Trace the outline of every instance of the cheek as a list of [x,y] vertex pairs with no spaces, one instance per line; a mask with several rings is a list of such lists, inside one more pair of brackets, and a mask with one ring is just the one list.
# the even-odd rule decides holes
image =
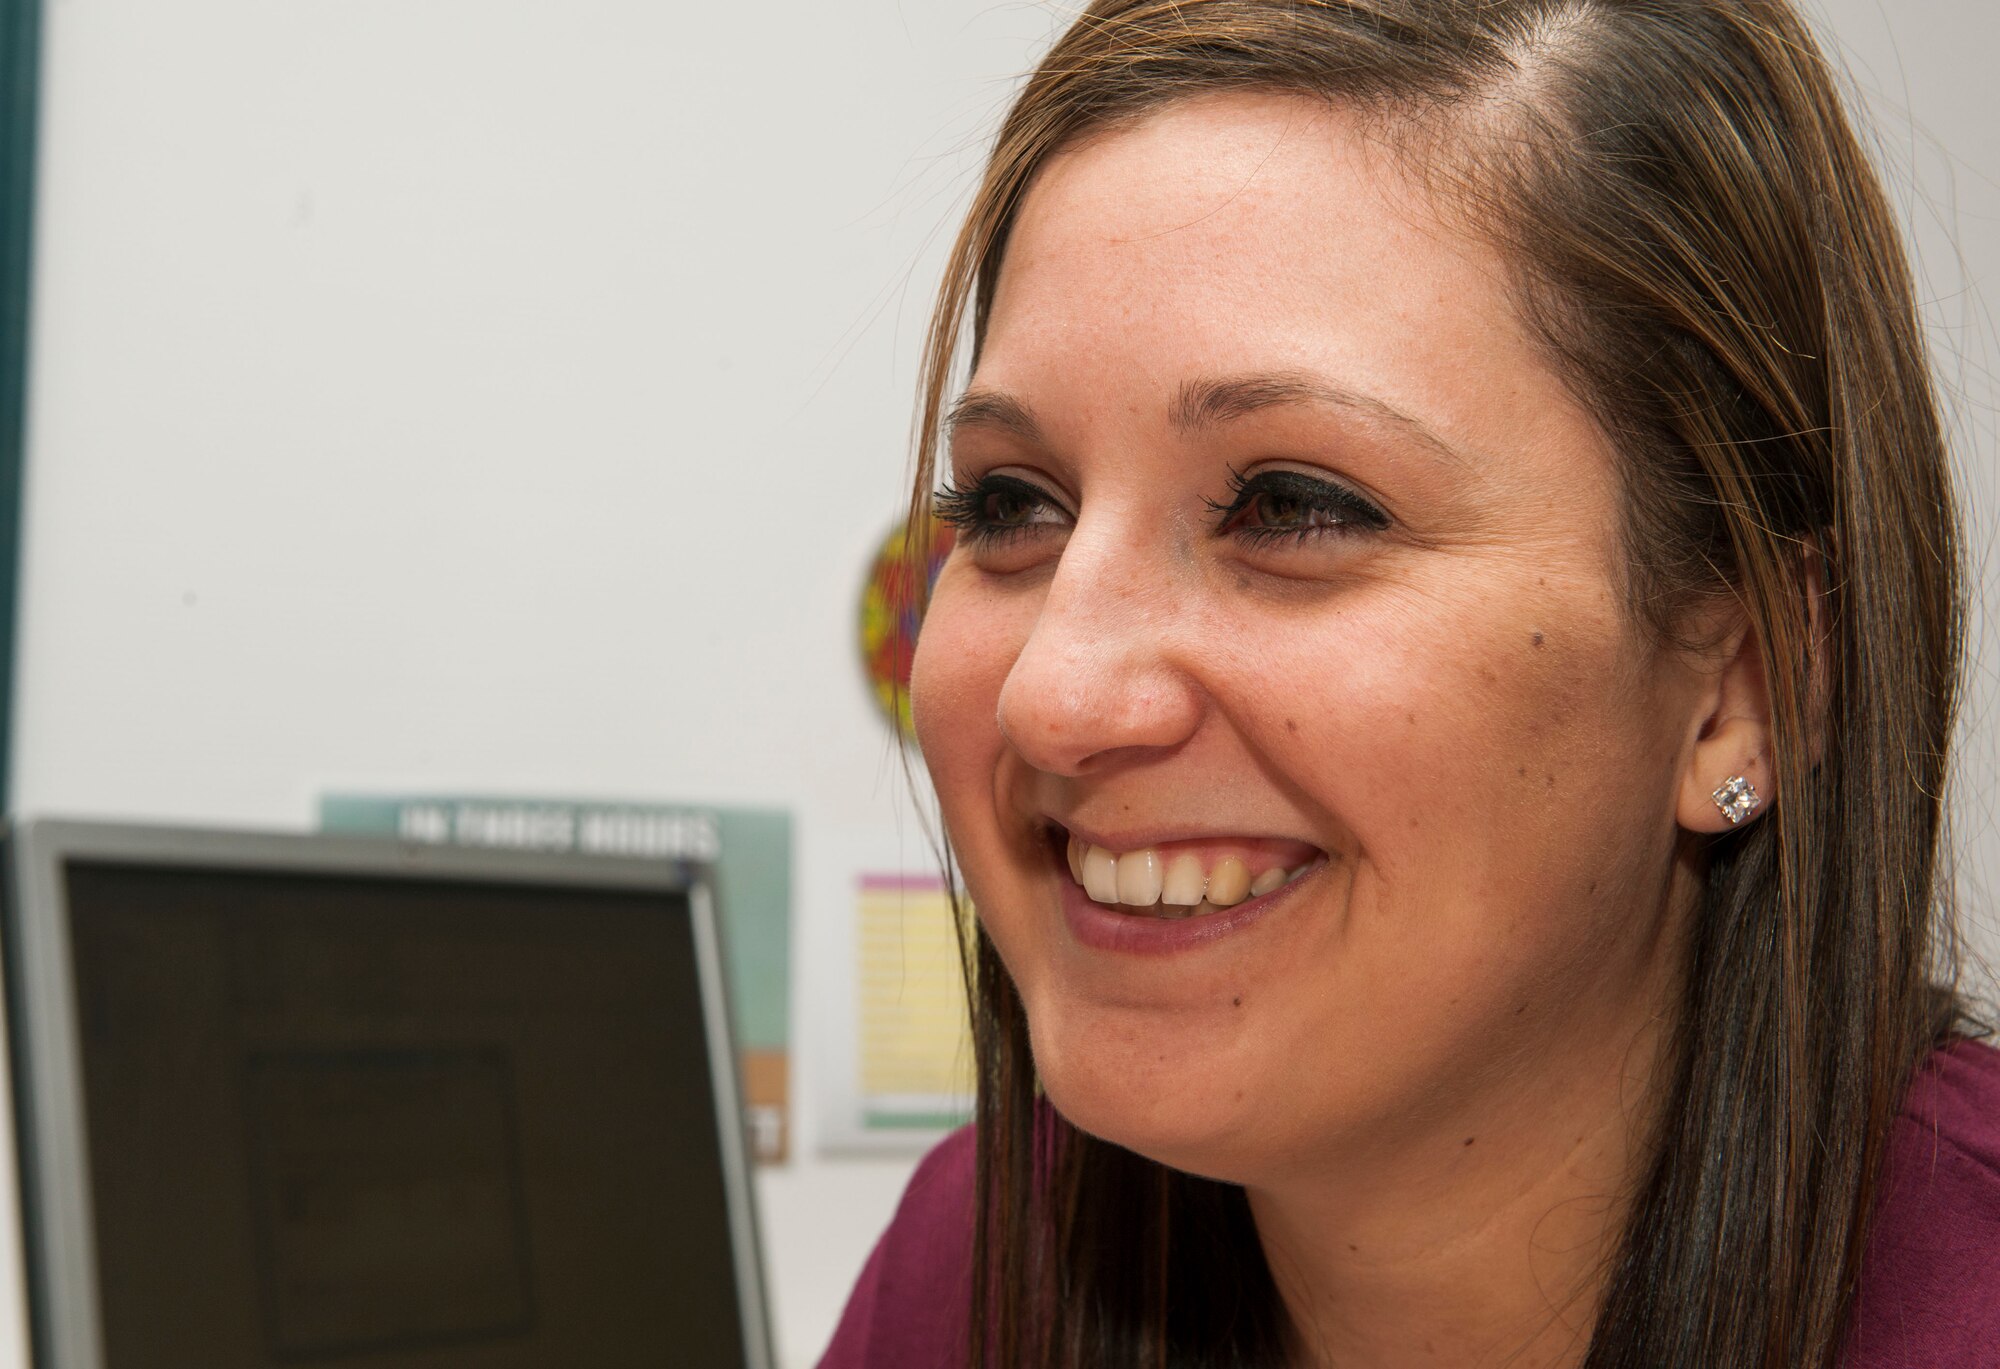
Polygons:
[[917,737],[955,861],[979,918],[1016,981],[1043,962],[1027,899],[1020,896],[1019,869],[1024,853],[1003,828],[1000,805],[1001,774],[1008,751],[998,723],[999,698],[1033,622],[1031,606],[986,590],[969,575],[959,578],[949,566],[937,586],[911,662],[911,709]]
[[1658,746],[1668,721],[1649,714],[1634,683],[1633,648],[1609,601],[1538,602],[1534,594],[1459,605],[1440,593],[1415,606],[1389,601],[1343,614],[1336,650],[1321,642],[1264,657],[1267,671],[1290,682],[1260,714],[1267,754],[1290,756],[1291,778],[1355,853],[1366,876],[1360,896],[1393,899],[1397,924],[1462,934],[1466,954],[1525,920],[1581,915],[1607,868],[1633,858],[1629,838],[1672,802],[1672,783]]
[[936,588],[913,655],[909,696],[917,741],[956,845],[973,840],[992,819],[992,786],[1003,746],[997,716],[1000,695],[1032,619],[1024,623],[1017,606],[990,594],[948,565]]
[[1245,695],[1233,710],[1257,730],[1254,746],[1347,858],[1348,879],[1331,883],[1287,950],[1285,973],[1259,977],[1240,1017],[1241,1039],[1216,1032],[1218,1108],[1244,1089],[1309,1130],[1332,1119],[1396,1116],[1419,1106],[1414,1088],[1474,1089],[1484,1061],[1548,1051],[1569,1035],[1555,1024],[1595,1022],[1631,993],[1636,958],[1644,954],[1643,903],[1658,894],[1671,844],[1671,821],[1660,821],[1661,843],[1644,840],[1647,825],[1671,810],[1671,786],[1649,759],[1660,723],[1634,697],[1630,651],[1621,627],[1568,606],[1486,606],[1454,615],[1440,594],[1422,612],[1344,613],[1336,649],[1294,633],[1285,649],[1248,645],[1232,670],[1248,672],[1253,651],[1266,688],[1255,708]]

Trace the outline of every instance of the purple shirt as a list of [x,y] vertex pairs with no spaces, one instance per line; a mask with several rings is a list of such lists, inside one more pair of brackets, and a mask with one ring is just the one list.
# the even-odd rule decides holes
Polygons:
[[[1933,1054],[1915,1077],[1895,1126],[1873,1233],[1864,1261],[1844,1369],[1989,1369],[2000,1362],[2000,1052],[1980,1043],[1961,1042]],[[864,1268],[820,1369],[946,1369],[963,1364],[970,1285],[974,1146],[970,1129],[954,1132],[929,1153],[916,1170],[893,1220]]]

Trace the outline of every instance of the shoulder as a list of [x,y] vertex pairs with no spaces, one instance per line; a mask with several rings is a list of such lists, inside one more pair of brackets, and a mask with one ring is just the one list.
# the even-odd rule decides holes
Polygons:
[[859,1278],[820,1369],[938,1369],[963,1362],[970,1298],[974,1206],[975,1144],[970,1127],[947,1135],[917,1166],[892,1219]]
[[1875,1219],[1856,1296],[1847,1369],[1885,1369],[1986,1364],[2000,1340],[2000,1051],[1980,1042],[1960,1041],[1933,1053],[1916,1071],[1897,1121],[1879,1188]]

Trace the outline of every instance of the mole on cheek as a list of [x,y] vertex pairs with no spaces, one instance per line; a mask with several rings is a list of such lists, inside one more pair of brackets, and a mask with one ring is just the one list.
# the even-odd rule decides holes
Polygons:
[[1531,643],[1536,648],[1542,648],[1545,644],[1545,638],[1543,632],[1537,631],[1532,634]]
[[1296,733],[1298,729],[1296,721],[1292,719],[1286,719],[1285,725],[1288,732]]

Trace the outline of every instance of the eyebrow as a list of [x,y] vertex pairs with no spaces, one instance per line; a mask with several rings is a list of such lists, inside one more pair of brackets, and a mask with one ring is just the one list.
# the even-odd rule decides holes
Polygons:
[[[1307,371],[1274,371],[1228,377],[1191,379],[1181,386],[1167,416],[1174,427],[1187,434],[1215,427],[1266,409],[1298,405],[1334,407],[1353,410],[1396,429],[1421,446],[1454,463],[1464,464],[1468,457],[1422,421],[1379,398],[1343,387]],[[944,423],[948,435],[967,427],[993,427],[1038,445],[1045,445],[1042,430],[1029,407],[1015,397],[999,391],[973,389],[959,396],[949,409]]]
[[1466,455],[1417,418],[1375,396],[1348,389],[1306,371],[1280,371],[1221,378],[1194,379],[1183,384],[1169,414],[1174,426],[1184,432],[1194,432],[1221,425],[1268,408],[1298,405],[1334,407],[1354,410],[1396,429],[1435,454],[1455,463],[1465,463]]
[[982,426],[1001,429],[1036,445],[1045,445],[1041,429],[1031,412],[1022,402],[1002,392],[970,389],[955,400],[946,415],[945,428],[948,435],[955,435],[961,428]]

